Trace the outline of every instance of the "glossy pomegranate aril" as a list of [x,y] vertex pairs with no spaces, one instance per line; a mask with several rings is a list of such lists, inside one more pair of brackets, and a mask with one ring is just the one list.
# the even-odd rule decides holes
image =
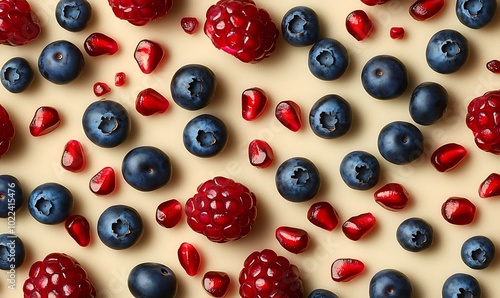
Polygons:
[[437,14],[443,7],[446,1],[443,0],[418,0],[412,4],[409,9],[410,14],[415,20],[422,21],[426,20]]
[[377,203],[384,208],[391,211],[398,211],[406,207],[409,201],[409,194],[405,188],[401,184],[395,183],[388,183],[379,189],[374,192],[374,198]]
[[67,170],[71,172],[80,172],[85,168],[86,164],[86,157],[82,145],[79,141],[75,140],[71,140],[66,143],[62,156],[61,161],[62,167]]
[[102,96],[110,92],[111,90],[111,89],[108,84],[107,84],[103,82],[96,82],[93,86],[93,90],[94,94],[98,97]]
[[497,60],[496,59],[488,61],[486,65],[487,69],[493,73],[498,74],[500,73],[500,60]]
[[480,184],[478,192],[480,197],[483,198],[489,198],[491,197],[500,195],[500,174],[494,173],[492,173]]
[[115,75],[115,86],[119,87],[124,86],[127,80],[127,77],[125,73],[123,72],[117,72]]
[[1,104],[0,106],[0,157],[1,157],[6,154],[9,150],[11,142],[15,134],[15,129],[7,111]]
[[369,233],[375,228],[376,223],[376,219],[374,215],[368,212],[369,213],[364,213],[350,218],[342,224],[342,230],[346,237],[352,240],[356,241],[362,238]]
[[275,115],[279,122],[283,124],[287,128],[296,133],[302,127],[302,123],[301,110],[298,104],[290,100],[286,100],[279,103],[276,107],[275,111]]
[[356,10],[347,15],[345,24],[348,33],[352,35],[356,40],[361,41],[365,39],[373,32],[374,28],[374,24],[364,10]]
[[90,179],[89,187],[92,192],[97,195],[107,195],[111,193],[115,190],[116,184],[115,170],[111,167],[105,167],[102,169]]
[[405,35],[405,31],[403,27],[391,27],[390,30],[390,37],[393,39],[403,39]]
[[216,271],[209,271],[204,274],[202,281],[203,287],[207,293],[213,297],[225,297],[228,291],[229,286],[230,282],[230,278],[227,273]]
[[452,224],[459,225],[465,225],[469,224],[474,220],[476,213],[476,206],[469,200],[465,198],[459,197],[451,197],[444,202],[441,209],[441,213],[444,219],[448,222]]
[[201,263],[201,259],[200,255],[194,245],[186,242],[183,242],[180,246],[177,253],[180,264],[189,276],[195,276],[200,270]]
[[449,143],[442,146],[435,150],[431,156],[431,162],[434,167],[440,172],[445,172],[450,171],[457,167],[463,160],[466,156],[467,152],[466,148],[459,144],[453,143]]
[[182,29],[187,33],[190,34],[194,34],[197,29],[199,25],[199,22],[197,18],[193,17],[183,17],[180,22],[181,24]]
[[267,95],[262,89],[255,87],[247,89],[242,92],[242,118],[248,121],[251,121],[256,119],[262,115],[267,105],[268,101]]
[[275,232],[275,236],[281,246],[290,252],[297,254],[305,251],[309,246],[310,242],[310,238],[307,232],[303,229],[285,226],[282,226],[277,228]]
[[84,216],[80,215],[71,215],[66,219],[65,223],[65,227],[70,236],[81,246],[84,247],[88,246],[90,244],[91,238],[90,226],[88,220]]
[[339,282],[347,282],[351,280],[357,276],[364,271],[365,267],[364,263],[360,260],[349,258],[343,258],[335,260],[332,264],[331,269],[331,276],[334,281]]
[[153,72],[158,66],[164,58],[165,54],[162,46],[158,43],[150,40],[144,39],[139,42],[135,50],[134,57],[141,71],[145,74],[149,74]]
[[112,38],[104,34],[100,33],[91,33],[86,39],[84,43],[84,48],[87,54],[90,56],[113,55],[118,51],[119,47],[116,41]]
[[159,204],[156,210],[156,222],[161,226],[167,228],[172,228],[176,226],[180,221],[182,217],[183,210],[182,205],[179,201],[175,199],[171,199],[163,202]]
[[36,137],[44,135],[49,133],[56,129],[60,124],[60,116],[55,108],[46,106],[42,106],[37,109],[34,116],[31,121],[29,128],[31,135]]
[[339,217],[337,212],[330,203],[326,202],[319,202],[312,204],[308,210],[307,215],[308,220],[313,224],[317,226],[326,230],[330,231],[334,230],[337,226],[339,222]]
[[371,6],[383,4],[389,1],[390,0],[360,0],[365,4]]
[[259,168],[266,168],[271,165],[274,159],[274,154],[272,149],[268,143],[262,140],[255,139],[257,140],[253,140],[249,143],[248,152],[249,160],[252,165]]
[[159,114],[163,113],[168,109],[169,105],[169,101],[162,95],[155,90],[151,88],[147,88],[139,92],[136,98],[135,106],[137,111],[144,116],[149,116],[155,114]]

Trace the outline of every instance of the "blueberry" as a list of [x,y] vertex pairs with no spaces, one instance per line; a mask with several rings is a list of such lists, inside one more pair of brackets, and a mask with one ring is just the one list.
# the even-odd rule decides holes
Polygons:
[[330,38],[326,38],[320,40],[311,47],[308,57],[308,66],[311,73],[316,77],[322,80],[335,80],[342,76],[346,71],[349,64],[349,56],[346,48],[337,40]]
[[430,68],[439,73],[446,74],[452,73],[460,69],[466,62],[469,56],[469,46],[468,41],[462,34],[455,30],[451,29],[444,29],[434,34],[430,39],[427,45],[425,54],[427,63]]
[[130,119],[127,111],[120,103],[110,100],[101,100],[92,103],[87,107],[83,115],[82,120],[83,128],[86,135],[93,143],[101,147],[109,148],[117,146],[126,140],[130,132],[131,126]]
[[320,26],[318,16],[314,10],[305,6],[296,6],[287,11],[282,19],[281,26],[283,37],[286,42],[294,46],[308,46],[313,44],[319,40],[320,36]]
[[378,161],[374,155],[364,151],[352,151],[343,158],[340,165],[340,173],[341,177],[348,187],[358,190],[367,190],[375,186],[378,182],[380,174],[380,166]]
[[496,0],[457,0],[455,9],[458,20],[464,25],[470,28],[474,29],[478,29],[483,27],[488,24],[492,20],[495,15],[497,7],[497,3]]
[[212,70],[205,66],[197,64],[188,64],[176,71],[172,78],[170,87],[172,98],[176,104],[185,109],[190,110],[198,110],[208,105],[215,93],[216,85],[216,77]]
[[328,139],[340,137],[345,134],[350,130],[352,122],[352,112],[350,104],[344,99],[340,95],[330,94],[322,97],[317,101],[315,103],[312,107],[309,114],[309,121],[312,131],[319,137]]
[[370,281],[369,288],[369,298],[388,298],[392,297],[397,298],[409,298],[413,297],[413,287],[410,281],[407,276],[403,273],[397,270],[393,269],[383,269],[375,274]]
[[31,215],[38,221],[45,224],[56,224],[64,222],[71,213],[73,205],[73,195],[67,188],[60,184],[51,182],[47,182],[36,187],[31,193],[28,200],[28,208]]
[[9,270],[13,269],[18,268],[22,265],[25,259],[25,247],[23,241],[17,235],[6,233],[0,235],[0,270]]
[[9,92],[14,93],[18,93],[22,92],[28,88],[31,84],[34,78],[34,72],[31,66],[27,60],[21,57],[15,57],[8,60],[2,67],[0,71],[1,72],[1,76],[0,80],[2,84]]
[[195,117],[187,123],[183,131],[183,142],[186,149],[195,156],[204,157],[210,157],[215,155],[221,151],[225,146],[227,142],[228,136],[227,128],[223,121],[213,115],[203,114]]
[[369,95],[377,99],[385,100],[397,98],[404,93],[408,85],[408,75],[406,67],[398,58],[388,55],[378,55],[367,61],[362,70],[361,76],[362,86]]
[[22,207],[24,203],[24,199],[23,190],[21,185],[18,179],[10,175],[0,175],[0,218],[7,218],[13,215]]
[[169,157],[161,150],[155,147],[149,146],[142,146],[130,150],[125,156],[122,163],[122,174],[126,182],[135,189],[142,191],[150,191],[155,190],[167,184],[171,177],[171,173],[172,169]]
[[338,296],[332,292],[328,290],[322,289],[314,289],[308,296],[308,298],[338,298]]
[[413,217],[405,220],[398,226],[396,233],[396,238],[399,244],[406,250],[413,252],[418,252],[424,250],[428,248],[432,245],[433,239],[433,231],[432,227],[429,223],[424,220],[420,218]]
[[282,197],[291,202],[303,202],[312,199],[318,192],[320,188],[321,182],[319,171],[312,161],[302,157],[293,157],[283,162],[278,168],[275,177],[275,183],[278,191]]
[[476,298],[481,298],[481,291],[479,283],[474,277],[468,274],[462,273],[455,273],[446,279],[443,285],[442,290],[442,298],[455,298],[459,297]]
[[448,94],[445,88],[438,83],[430,82],[425,82],[420,84],[413,90],[409,104],[409,112],[412,119],[417,123],[421,125],[431,125],[443,117],[448,103]]
[[38,63],[38,68],[42,76],[49,81],[56,84],[65,84],[69,83],[78,77],[84,69],[85,61],[82,53],[78,47],[69,41],[59,40],[50,43],[43,49],[39,56]]
[[495,245],[488,237],[484,236],[473,236],[464,242],[461,248],[461,258],[466,265],[473,269],[484,269],[488,267],[492,261],[495,255]]
[[402,121],[394,121],[383,127],[378,136],[378,149],[381,155],[389,162],[400,165],[409,163],[419,158],[422,154],[424,149],[423,136],[420,130],[414,125],[408,122]]
[[98,236],[103,243],[110,248],[118,250],[129,248],[138,242],[141,238],[143,234],[143,223],[140,215],[134,208],[123,205],[114,205],[107,208],[100,216],[98,220],[97,227]]
[[59,0],[56,6],[55,12],[55,16],[58,23],[61,27],[69,31],[73,32],[77,32],[81,31],[86,28],[91,19],[92,13],[92,8],[90,4],[87,0]]
[[176,296],[178,286],[177,285],[177,281],[175,273],[168,267],[162,264],[151,262],[147,262],[136,265],[130,272],[128,278],[128,288],[133,296],[139,298],[172,298]]

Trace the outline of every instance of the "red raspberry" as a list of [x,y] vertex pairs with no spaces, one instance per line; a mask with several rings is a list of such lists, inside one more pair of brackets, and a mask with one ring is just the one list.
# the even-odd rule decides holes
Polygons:
[[0,44],[10,45],[14,46],[23,45],[35,39],[39,36],[41,28],[38,17],[36,15],[31,9],[30,4],[25,0],[0,0]]
[[45,257],[43,261],[37,261],[31,266],[28,279],[24,283],[23,288],[24,298],[35,297],[45,298],[52,297],[96,298],[96,291],[92,283],[88,278],[86,272],[74,258],[64,253],[51,253]]
[[112,9],[115,16],[132,24],[137,26],[141,26],[145,25],[149,22],[165,16],[171,9],[173,4],[173,0],[147,0],[149,1],[142,0],[138,1],[122,0],[107,0]]
[[242,298],[250,297],[303,298],[303,285],[300,276],[299,269],[288,261],[285,257],[279,256],[273,251],[269,249],[265,249],[260,252],[254,252],[247,257],[244,263],[244,267],[241,271],[239,277],[240,288],[239,293]]
[[10,145],[11,141],[15,134],[15,130],[8,113],[3,106],[0,105],[0,157],[7,153],[10,147]]
[[216,48],[220,49],[236,57],[244,62],[257,62],[271,55],[275,48],[279,32],[275,24],[271,19],[267,11],[261,8],[257,7],[253,0],[221,0],[208,8],[206,15],[206,20],[204,26],[204,32],[210,39]]
[[466,125],[472,130],[477,146],[484,151],[496,154],[500,154],[500,90],[488,92],[481,96],[475,98],[469,103],[466,118]]
[[212,241],[221,243],[236,240],[245,236],[249,233],[257,215],[256,198],[254,194],[245,186],[230,179],[222,177],[216,177],[205,182],[198,187],[197,192],[194,196],[187,200],[185,208],[185,212],[187,216],[187,223],[194,231],[202,234]]

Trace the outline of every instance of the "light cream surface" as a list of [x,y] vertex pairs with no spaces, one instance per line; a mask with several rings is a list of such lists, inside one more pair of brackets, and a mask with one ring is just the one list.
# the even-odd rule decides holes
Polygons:
[[[411,280],[417,298],[439,297],[444,280],[453,273],[462,272],[474,275],[480,282],[484,297],[495,298],[500,291],[498,256],[487,270],[479,271],[470,270],[460,259],[460,245],[472,235],[487,235],[496,245],[500,243],[498,232],[500,205],[498,198],[480,199],[477,192],[480,182],[492,172],[498,171],[499,157],[483,152],[476,147],[464,119],[466,106],[471,99],[500,86],[500,78],[484,68],[487,61],[499,58],[497,41],[500,22],[498,15],[489,26],[479,30],[468,29],[456,19],[453,0],[434,18],[420,23],[408,15],[409,0],[394,0],[382,6],[368,7],[358,0],[256,1],[267,10],[278,25],[288,9],[297,5],[308,5],[319,14],[323,36],[338,39],[349,50],[351,61],[347,74],[335,81],[322,81],[315,78],[307,68],[308,47],[298,48],[288,45],[280,38],[277,49],[271,57],[257,64],[245,64],[215,48],[202,31],[205,11],[214,0],[177,0],[169,15],[144,27],[136,27],[116,18],[105,0],[90,0],[93,7],[92,24],[81,33],[71,33],[59,27],[53,15],[57,1],[31,1],[31,5],[42,20],[43,32],[39,39],[23,47],[0,46],[0,64],[15,56],[26,57],[35,68],[40,50],[49,42],[60,39],[72,41],[82,49],[83,41],[91,32],[100,32],[115,38],[121,47],[115,56],[90,57],[85,54],[86,66],[82,77],[67,85],[59,86],[45,81],[37,71],[34,83],[28,91],[15,95],[0,87],[0,103],[9,111],[17,131],[11,150],[0,162],[0,173],[14,175],[20,180],[27,196],[38,185],[50,181],[62,183],[72,191],[75,199],[74,213],[85,215],[92,225],[92,244],[85,248],[79,247],[65,231],[64,225],[46,226],[33,219],[25,207],[17,213],[15,229],[26,245],[27,257],[23,266],[16,271],[16,291],[8,290],[8,274],[0,271],[0,297],[22,297],[22,287],[31,263],[52,252],[65,252],[79,260],[89,273],[101,298],[131,297],[126,284],[129,271],[138,263],[152,261],[163,263],[175,270],[179,283],[178,297],[208,297],[200,284],[203,273],[209,270],[226,271],[232,280],[228,297],[238,297],[238,274],[247,255],[256,250],[271,248],[285,256],[301,270],[306,295],[315,288],[329,289],[341,297],[368,297],[368,284],[374,274],[385,267],[403,271]],[[258,197],[258,217],[250,236],[233,243],[216,244],[193,232],[183,220],[173,229],[162,228],[155,221],[155,210],[159,203],[172,198],[185,202],[196,190],[197,185],[216,175],[227,176],[248,186]],[[409,98],[414,87],[424,81],[436,81],[448,89],[450,102],[445,117],[435,125],[421,128],[425,138],[425,153],[419,160],[409,165],[397,166],[386,162],[377,151],[377,134],[383,126],[393,120],[411,121],[408,111]],[[375,155],[381,163],[382,175],[377,188],[388,182],[402,183],[411,194],[411,203],[401,212],[386,211],[373,201],[373,191],[356,191],[347,187],[339,176],[339,165],[342,158],[352,150],[365,150]],[[81,127],[83,110],[96,99],[91,86],[98,81],[109,83],[113,90],[105,97],[118,101],[127,108],[132,119],[132,133],[125,143],[114,149],[99,148],[87,139]],[[164,188],[143,194],[127,185],[120,174],[122,157],[131,149],[142,145],[156,145],[169,155],[173,164],[173,178]],[[382,102],[370,97],[361,86],[360,73],[365,61],[378,54],[395,55],[407,65],[410,79],[408,90],[399,98]],[[217,77],[217,89],[214,101],[201,111],[185,111],[172,101],[169,86],[173,72],[188,63],[201,63],[212,69]],[[139,211],[145,223],[145,235],[136,246],[122,251],[111,250],[99,241],[96,230],[97,219],[103,210],[114,204],[130,205]],[[274,183],[275,170],[282,161],[295,156],[307,157],[318,166],[323,182],[319,194],[310,202],[290,203],[279,196]],[[211,113],[221,118],[228,126],[230,137],[228,145],[220,155],[205,159],[191,155],[182,145],[182,128],[191,118],[202,113]],[[446,28],[455,28],[469,39],[471,52],[470,59],[460,71],[447,75],[436,74],[425,64],[425,44],[436,31]],[[321,139],[313,134],[307,121],[310,108],[317,99],[329,93],[339,94],[351,103],[354,113],[354,125],[348,135],[332,140]],[[378,220],[376,229],[368,236],[356,242],[346,239],[339,227],[330,233],[309,223],[306,217],[307,208],[314,202],[328,200],[337,210],[342,221],[359,213],[372,212]],[[396,228],[405,218],[419,216],[431,223],[436,234],[432,248],[420,253],[410,253],[401,248],[395,238]],[[477,218],[469,226],[454,226],[446,222],[440,214],[441,205],[449,196],[462,196],[470,199],[478,208]],[[438,173],[428,159],[435,148],[450,142],[460,143],[470,150],[467,158],[460,167],[449,173]],[[141,73],[133,58],[136,43],[145,38],[160,42],[167,52],[166,59],[154,73],[147,75]],[[310,233],[313,242],[306,252],[296,256],[284,250],[274,238],[274,230],[282,224],[302,228]],[[256,86],[265,89],[271,101],[264,115],[252,123],[241,118],[241,91]],[[145,117],[135,112],[134,103],[138,91],[149,87],[154,88],[170,100],[171,106],[165,114]],[[29,133],[28,126],[36,109],[44,105],[54,106],[59,112],[63,122],[58,129],[45,136],[34,138]],[[344,23],[347,14],[356,9],[365,9],[375,23],[376,29],[368,39],[360,43],[347,33]],[[82,142],[89,163],[81,173],[71,173],[61,169],[60,160],[64,144],[72,138]],[[303,127],[297,134],[287,130],[275,118],[273,109],[280,100],[294,100],[302,107]],[[330,266],[336,258],[357,258],[365,263],[366,269],[359,277],[347,283],[335,283],[330,277]],[[118,174],[117,192],[105,197],[97,197],[88,190],[88,180],[104,166],[112,166]],[[267,169],[256,169],[248,163],[247,145],[255,137],[269,142],[275,153],[275,163]],[[202,254],[203,262],[201,271],[196,277],[188,277],[177,260],[177,249],[184,240],[194,244]],[[180,28],[180,18],[192,15],[200,20],[200,27],[194,35],[188,35]],[[404,40],[391,40],[389,30],[394,25],[407,29]],[[113,86],[114,74],[121,71],[128,75],[128,84],[119,88]],[[1,219],[0,232],[8,232],[7,220]]]

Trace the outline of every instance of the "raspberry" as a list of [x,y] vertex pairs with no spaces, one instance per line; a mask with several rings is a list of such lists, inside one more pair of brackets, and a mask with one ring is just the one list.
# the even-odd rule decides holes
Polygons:
[[287,258],[278,255],[273,251],[269,249],[265,249],[260,252],[254,252],[247,257],[244,263],[244,267],[241,271],[239,277],[240,288],[239,293],[242,298],[251,297],[275,297],[298,298],[303,297],[303,286],[298,267],[289,262]]
[[245,186],[230,179],[222,177],[216,177],[205,182],[198,187],[197,192],[194,196],[187,200],[185,208],[185,212],[187,216],[187,223],[194,231],[202,234],[212,241],[221,243],[236,240],[245,236],[249,233],[257,215],[256,198],[254,194]]
[[10,145],[11,141],[15,134],[15,130],[8,113],[3,106],[0,105],[0,157],[7,153],[10,147]]
[[24,45],[38,37],[41,29],[38,17],[31,9],[29,3],[25,0],[0,0],[0,44],[15,46]]
[[164,17],[171,9],[173,4],[173,0],[157,0],[141,1],[119,0],[107,0],[112,9],[115,16],[132,24],[137,26],[141,26],[145,25],[151,21]]
[[24,283],[23,287],[24,297],[63,297],[86,298],[91,298],[96,297],[96,291],[92,283],[88,278],[86,272],[74,258],[64,253],[51,253],[45,257],[43,261],[37,261],[31,266],[28,279]]
[[204,32],[210,39],[216,48],[220,49],[236,57],[243,62],[257,62],[271,55],[275,48],[279,32],[275,24],[266,10],[260,8],[251,0],[221,0],[208,8],[206,15],[206,20],[204,26]]
[[472,130],[477,146],[484,151],[496,154],[500,154],[500,90],[488,92],[481,96],[475,98],[469,103],[466,118],[466,125]]

